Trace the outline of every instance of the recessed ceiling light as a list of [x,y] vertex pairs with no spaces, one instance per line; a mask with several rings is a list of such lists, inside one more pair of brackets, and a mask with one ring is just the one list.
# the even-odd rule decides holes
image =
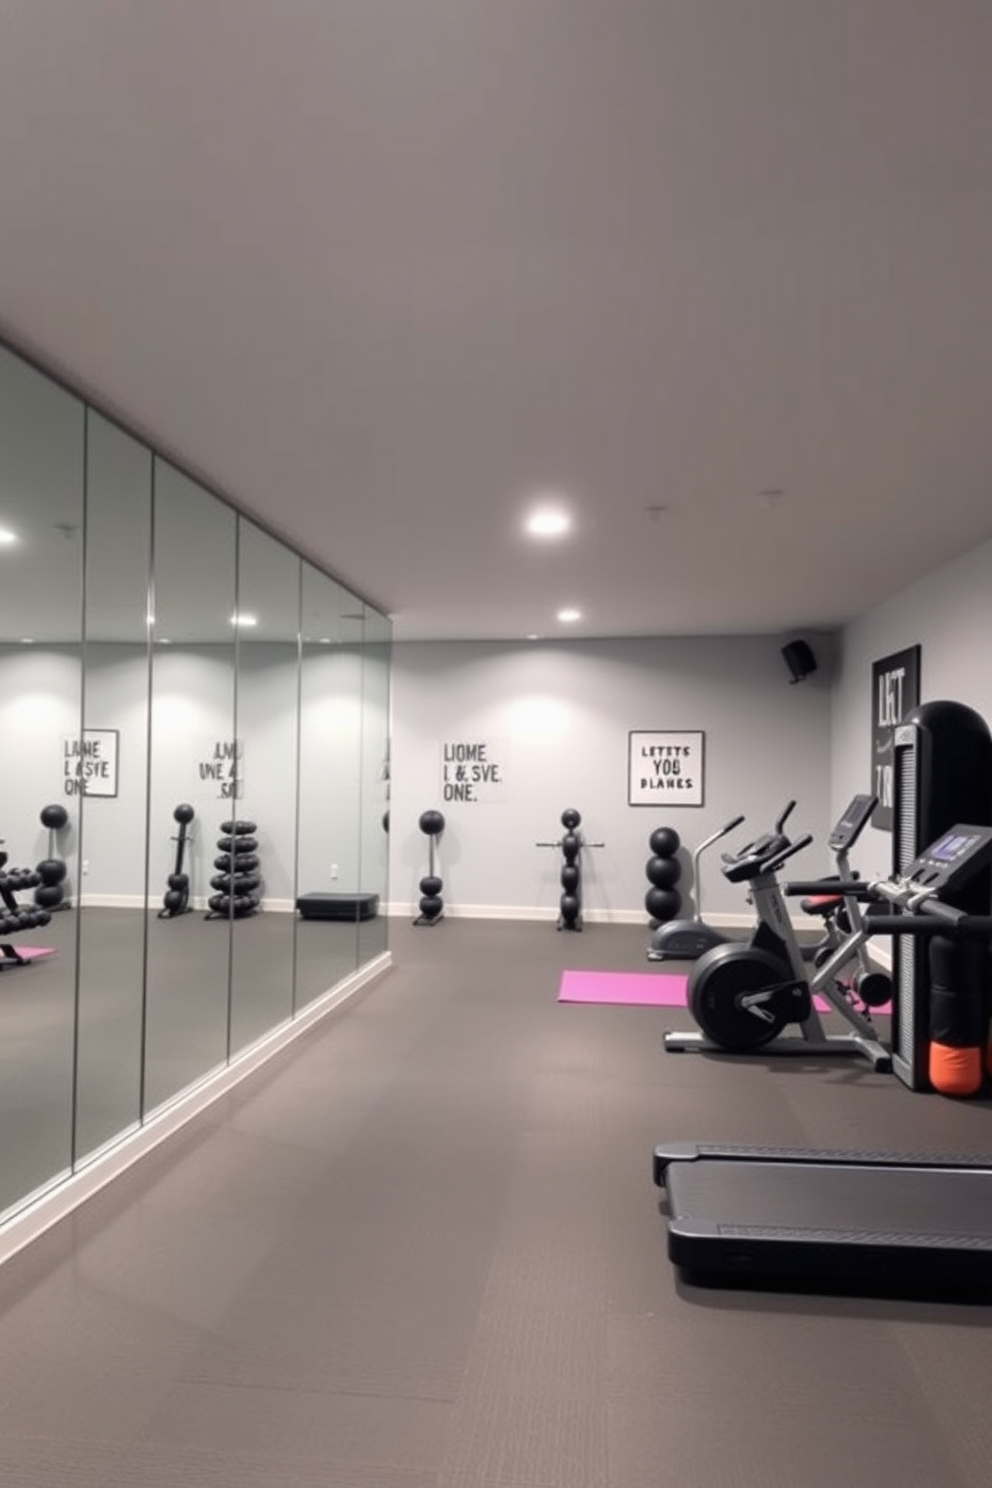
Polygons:
[[4,528],[0,528],[0,546],[7,546],[15,544],[18,540],[17,535],[11,530]]
[[22,637],[21,640],[21,644],[28,645],[34,644],[34,638],[28,637]]
[[551,506],[541,506],[534,510],[527,520],[526,529],[530,535],[541,538],[562,536],[571,528],[571,520],[566,511],[559,507]]
[[319,638],[319,643],[323,645],[331,645],[331,638],[327,636],[323,636]]
[[258,622],[256,616],[246,613],[235,613],[231,618],[231,624],[239,628],[251,628],[256,626]]
[[531,642],[539,640],[539,635],[536,633],[528,633],[525,638],[526,640]]
[[582,619],[582,613],[579,609],[572,607],[567,607],[558,611],[557,618],[561,623],[574,623]]

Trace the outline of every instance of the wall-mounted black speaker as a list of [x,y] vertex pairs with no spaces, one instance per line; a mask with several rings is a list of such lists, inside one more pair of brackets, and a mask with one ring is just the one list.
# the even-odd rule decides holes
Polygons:
[[806,641],[799,639],[788,642],[782,649],[781,653],[791,674],[791,682],[795,684],[803,680],[809,675],[817,670],[817,662],[812,650]]

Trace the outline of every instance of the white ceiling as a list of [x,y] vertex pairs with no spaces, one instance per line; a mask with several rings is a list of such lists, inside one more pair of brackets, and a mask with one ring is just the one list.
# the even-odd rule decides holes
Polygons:
[[[0,16],[0,322],[8,333],[394,616],[398,638],[497,638],[553,633],[560,604],[580,604],[587,619],[569,634],[782,632],[834,626],[992,532],[992,12],[991,0],[318,0],[5,0]],[[518,526],[532,490],[566,491],[575,509],[575,537],[557,549],[525,545]]]

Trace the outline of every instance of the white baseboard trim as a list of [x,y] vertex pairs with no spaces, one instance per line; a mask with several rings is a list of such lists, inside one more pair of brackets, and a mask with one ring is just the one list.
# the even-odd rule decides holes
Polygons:
[[[132,895],[89,893],[83,893],[76,896],[74,903],[78,908],[122,908],[142,910],[147,906],[143,895]],[[153,908],[161,906],[150,900],[148,907]]]
[[[146,908],[156,911],[162,907],[161,898],[150,897],[147,902],[142,895],[85,893],[78,895],[75,902],[82,908],[121,908],[142,910]],[[258,912],[295,913],[295,902],[291,899],[279,899],[263,898]],[[197,912],[207,912],[209,908],[208,896],[191,896],[190,903],[191,909]]]
[[382,977],[394,963],[388,950],[354,972],[302,1009],[296,1017],[276,1027],[225,1065],[216,1069],[150,1114],[143,1124],[132,1127],[86,1159],[74,1172],[57,1175],[50,1183],[30,1196],[5,1218],[0,1216],[0,1265],[12,1257],[188,1123],[255,1070],[363,988]]
[[[558,907],[471,905],[444,905],[444,918],[498,921],[553,922],[558,918]],[[610,909],[584,908],[582,914],[583,922],[589,924],[643,925],[646,933],[650,933],[651,927],[643,909]],[[754,925],[753,914],[707,914],[706,922],[720,929],[747,929]],[[388,917],[414,920],[419,913],[419,906],[412,903],[389,903],[384,910]],[[817,917],[799,916],[793,918],[794,927],[801,930],[816,930],[822,923]]]

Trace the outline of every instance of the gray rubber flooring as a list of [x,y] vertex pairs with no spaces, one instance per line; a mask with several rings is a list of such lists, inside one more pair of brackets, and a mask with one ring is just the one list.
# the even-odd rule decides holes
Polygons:
[[661,1030],[688,1021],[665,1010],[556,1004],[562,967],[645,971],[646,930],[593,926],[574,936],[548,926],[446,920],[433,928],[391,927],[395,969],[1,1271],[0,1480],[6,1488],[283,1488],[840,1488],[985,1488],[992,1458],[992,1309],[916,1302],[699,1291],[681,1285],[667,1262],[650,1152],[662,1138],[992,1150],[989,1107],[917,1095],[851,1061],[714,1060],[660,1052]]
[[[194,913],[169,920],[135,909],[86,907],[78,924],[76,911],[54,914],[50,926],[13,937],[11,943],[45,944],[56,953],[29,966],[0,969],[0,1211],[5,1211],[70,1167],[74,1152],[79,1161],[137,1121],[144,1100],[146,1114],[225,1061],[228,1051],[238,1052],[376,955],[384,947],[387,926],[381,918],[361,924],[305,921],[286,913],[264,913],[229,924]],[[78,1063],[76,1123],[73,1119],[73,1053]]]

